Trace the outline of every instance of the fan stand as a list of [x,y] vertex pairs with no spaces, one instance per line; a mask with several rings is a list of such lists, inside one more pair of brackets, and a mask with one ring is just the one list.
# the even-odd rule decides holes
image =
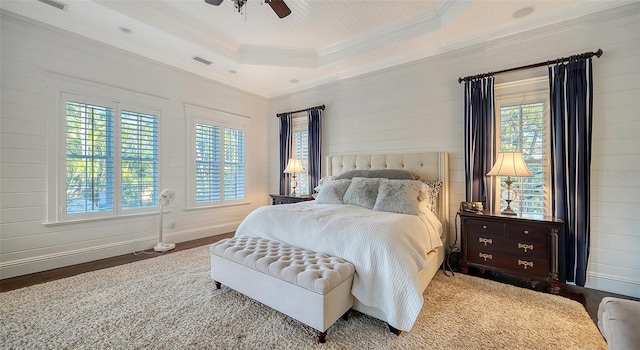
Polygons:
[[154,249],[157,252],[165,252],[171,250],[175,248],[175,244],[171,243],[165,243],[161,240],[163,240],[163,206],[161,206],[160,215],[160,221],[159,238],[158,242]]
[[169,204],[173,201],[175,194],[172,189],[163,190],[158,199],[158,203],[160,204],[160,210],[159,221],[160,219],[159,228],[159,237],[158,242],[154,249],[157,252],[164,252],[172,250],[175,248],[175,244],[171,243],[163,243],[163,222],[164,206]]

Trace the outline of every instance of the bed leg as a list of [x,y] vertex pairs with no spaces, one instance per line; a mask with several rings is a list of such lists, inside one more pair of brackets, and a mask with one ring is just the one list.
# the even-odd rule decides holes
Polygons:
[[351,311],[351,309],[347,310],[341,317],[341,319],[347,321],[350,313]]
[[216,289],[221,289],[221,283],[217,281],[214,280],[215,285]]
[[326,331],[322,332],[318,331],[318,342],[321,343],[325,343],[326,341],[326,336],[327,332]]
[[397,336],[401,336],[400,335],[402,331],[390,325],[388,325],[389,329],[389,331]]

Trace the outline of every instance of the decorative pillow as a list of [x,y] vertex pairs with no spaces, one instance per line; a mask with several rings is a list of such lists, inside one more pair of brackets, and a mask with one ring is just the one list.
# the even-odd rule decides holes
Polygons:
[[378,195],[373,210],[378,211],[382,211],[413,215],[418,215],[419,212],[418,201],[419,194],[423,183],[415,180],[397,180],[381,179],[379,184]]
[[370,178],[354,177],[351,181],[351,183],[344,195],[343,200],[344,203],[363,207],[370,209],[374,207],[378,193],[378,189],[380,181],[380,178]]
[[430,210],[435,214],[437,211],[437,202],[440,190],[442,186],[442,182],[438,181],[424,181],[422,183],[420,193],[418,198],[421,207],[424,206]]
[[341,180],[336,180],[325,182],[317,196],[316,203],[321,204],[343,204],[343,197],[352,180],[343,179]]
[[323,185],[324,185],[334,180],[336,178],[333,176],[324,176],[326,177],[322,177],[318,182],[318,185],[313,189],[317,192],[320,192]]
[[355,177],[372,178],[378,178],[397,179],[401,180],[405,179],[410,180],[418,180],[419,176],[411,172],[406,170],[396,169],[380,169],[378,170],[356,170],[348,171],[342,174],[337,177],[339,179],[351,179]]

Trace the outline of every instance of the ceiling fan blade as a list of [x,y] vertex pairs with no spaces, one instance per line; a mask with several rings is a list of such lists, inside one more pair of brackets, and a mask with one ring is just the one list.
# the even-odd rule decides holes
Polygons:
[[206,3],[209,4],[216,6],[219,6],[222,2],[224,0],[205,0]]
[[278,16],[279,18],[283,18],[291,14],[291,10],[289,8],[284,2],[283,0],[269,0],[265,1],[267,2]]

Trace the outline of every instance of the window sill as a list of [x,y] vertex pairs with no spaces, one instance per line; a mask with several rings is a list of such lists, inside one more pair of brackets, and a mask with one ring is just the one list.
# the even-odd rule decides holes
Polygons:
[[249,201],[246,201],[242,202],[237,202],[228,204],[212,205],[193,207],[186,208],[183,210],[188,211],[193,211],[205,209],[214,209],[230,207],[243,206],[249,205],[252,203]]
[[[51,227],[68,225],[88,223],[115,220],[133,218],[148,216],[154,216],[159,214],[159,210],[154,212],[149,212],[132,214],[116,216],[91,218],[71,220],[60,221],[48,222],[41,224],[46,227]],[[165,211],[166,214],[169,211]]]

